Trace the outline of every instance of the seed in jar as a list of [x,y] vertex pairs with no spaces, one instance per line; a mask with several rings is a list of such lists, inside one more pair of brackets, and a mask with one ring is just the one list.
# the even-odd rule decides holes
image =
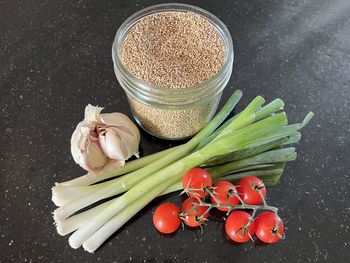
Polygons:
[[198,84],[209,79],[217,73],[223,67],[225,50],[222,38],[216,28],[205,18],[197,14],[190,12],[161,12],[146,16],[134,25],[129,31],[122,44],[122,62],[126,69],[140,79],[150,84],[161,87],[168,88],[184,88]]
[[[129,29],[121,47],[121,61],[125,68],[136,77],[149,84],[152,91],[180,89],[184,91],[193,86],[207,81],[220,71],[223,66],[225,57],[225,47],[224,42],[218,30],[206,18],[192,12],[176,12],[159,12],[143,17]],[[210,91],[213,87],[209,83],[201,92],[209,95],[203,100],[192,98],[184,103],[173,103],[171,108],[160,100],[156,106],[151,103],[145,103],[136,96],[128,94],[129,103],[135,116],[143,128],[159,137],[171,139],[181,139],[189,137],[198,132],[211,118],[215,112],[220,95],[210,97]]]
[[159,137],[171,139],[181,139],[189,137],[193,135],[197,132],[210,120],[214,113],[219,98],[212,98],[210,101],[192,109],[180,110],[161,109],[151,106],[145,104],[129,96],[128,95],[130,105],[134,115],[141,123],[144,129]]

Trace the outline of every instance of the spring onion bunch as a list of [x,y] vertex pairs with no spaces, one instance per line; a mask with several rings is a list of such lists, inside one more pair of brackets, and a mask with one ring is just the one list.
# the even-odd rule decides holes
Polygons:
[[282,174],[286,162],[295,160],[297,155],[294,147],[287,146],[300,140],[300,129],[305,126],[312,117],[314,113],[309,113],[302,123],[289,125],[285,113],[281,111],[284,105],[283,100],[277,99],[264,106],[265,101],[261,96],[257,96],[243,111],[225,122],[224,121],[236,105],[242,96],[242,92],[237,90],[218,114],[195,136],[185,144],[129,162],[124,167],[97,174],[90,173],[81,177],[65,182],[56,184],[52,189],[52,200],[59,207],[54,212],[54,218],[58,233],[64,235],[74,232],[69,239],[71,247],[76,248],[83,246],[86,251],[93,252],[109,237],[152,200],[158,196],[182,189],[181,180],[184,174],[193,167],[201,166],[209,172],[214,180],[226,180],[234,182],[247,175],[253,175],[261,178],[267,186],[272,186],[278,182]]

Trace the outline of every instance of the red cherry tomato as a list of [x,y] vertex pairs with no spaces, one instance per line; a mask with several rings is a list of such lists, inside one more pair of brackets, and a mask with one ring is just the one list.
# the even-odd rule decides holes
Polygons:
[[[196,199],[192,199],[188,198],[183,203],[181,209],[183,214],[184,212],[183,220],[185,224],[191,227],[197,227],[204,223],[206,218],[208,218],[208,211],[206,214],[206,212],[208,208],[207,206],[197,206],[196,208],[192,209],[193,206],[199,203]],[[203,216],[200,220],[199,217],[203,215]]]
[[[186,173],[182,181],[183,187],[186,188],[193,188],[197,189],[207,187],[212,185],[212,179],[207,171],[203,169],[199,168],[193,168]],[[207,192],[203,190],[195,190],[194,193],[190,193],[191,198],[201,198],[207,195]]]
[[266,189],[263,182],[258,178],[254,176],[248,176],[246,177],[241,179],[238,183],[237,190],[243,200],[246,204],[253,205],[260,205],[263,201],[258,191],[259,188],[265,198],[266,196]]
[[162,233],[169,234],[174,232],[179,228],[181,221],[179,216],[180,212],[180,209],[174,204],[169,203],[165,203],[158,206],[153,215],[153,221],[154,225],[157,229],[159,231]]
[[[220,204],[227,205],[236,205],[240,202],[239,201],[237,197],[233,195],[233,191],[235,191],[235,189],[234,185],[229,182],[225,181],[218,181],[213,185],[214,187],[214,196],[218,201]],[[228,211],[230,209],[222,207],[217,207],[218,210],[224,211]],[[217,203],[213,197],[212,195],[211,197],[211,201],[213,204],[217,204]]]
[[272,212],[263,212],[257,217],[256,222],[257,226],[256,231],[256,236],[262,241],[266,243],[273,243],[277,242],[283,237],[284,233],[284,226],[283,222],[279,216]]
[[243,243],[249,241],[250,239],[254,234],[255,230],[256,227],[255,222],[249,223],[252,217],[249,213],[242,211],[235,211],[229,215],[226,221],[225,226],[226,233],[229,237],[231,239],[236,242],[241,243]]

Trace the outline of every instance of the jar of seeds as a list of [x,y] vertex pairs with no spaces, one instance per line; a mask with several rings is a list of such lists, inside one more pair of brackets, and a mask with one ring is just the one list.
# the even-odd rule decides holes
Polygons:
[[112,54],[116,76],[121,86],[126,93],[134,118],[141,127],[154,136],[161,138],[175,140],[188,138],[194,135],[208,123],[215,113],[223,91],[232,73],[233,59],[233,46],[230,34],[225,25],[216,17],[203,9],[193,6],[181,4],[161,4],[144,9],[131,16],[122,24],[117,33],[112,48]]

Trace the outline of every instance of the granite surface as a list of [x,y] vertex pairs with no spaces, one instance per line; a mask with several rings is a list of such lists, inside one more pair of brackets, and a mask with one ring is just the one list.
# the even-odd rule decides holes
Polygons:
[[[233,245],[224,235],[221,220],[213,220],[208,223],[202,235],[199,230],[179,231],[171,237],[160,236],[151,224],[152,212],[157,204],[165,200],[180,203],[179,196],[173,195],[153,201],[93,255],[80,249],[74,250],[69,247],[67,237],[61,237],[56,233],[51,214],[55,207],[51,200],[51,186],[57,181],[63,181],[80,175],[84,172],[74,163],[70,154],[70,137],[77,123],[82,119],[84,107],[89,103],[106,107],[106,111],[119,111],[130,115],[125,95],[115,79],[111,57],[111,46],[116,30],[125,19],[137,10],[160,1],[94,1],[0,0],[0,121],[2,134],[0,138],[1,207],[0,218],[0,262],[350,262],[350,233],[349,229],[350,203],[349,157],[350,109],[350,2],[346,0],[323,0],[185,1],[204,8],[215,14],[230,28],[235,44],[235,63],[233,75],[224,93],[223,103],[236,87],[245,91],[239,108],[247,104],[254,96],[260,94],[270,100],[280,96],[285,102],[290,121],[300,121],[309,110],[313,110],[317,115],[310,125],[303,130],[303,138],[297,149],[299,156],[296,161],[287,165],[284,176],[278,186],[269,190],[269,202],[279,207],[286,226],[287,239],[274,245],[264,246],[256,244]],[[142,154],[150,154],[175,144],[157,139],[142,133]]]

